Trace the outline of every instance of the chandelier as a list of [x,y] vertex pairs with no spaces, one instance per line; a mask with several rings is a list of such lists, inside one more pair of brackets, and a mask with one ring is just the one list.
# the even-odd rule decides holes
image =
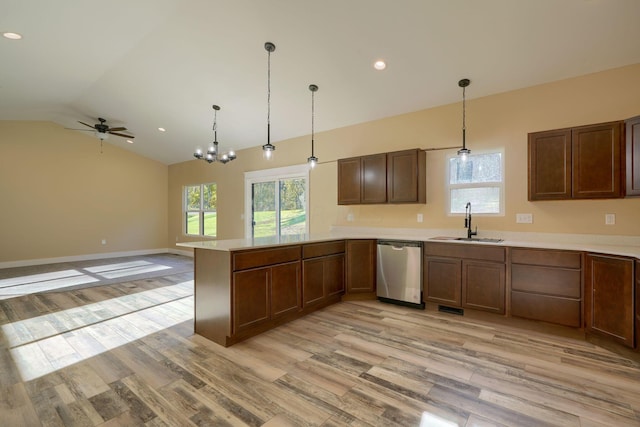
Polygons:
[[220,154],[219,149],[219,144],[217,140],[217,113],[221,108],[217,105],[213,105],[214,115],[213,129],[214,133],[214,141],[210,143],[206,153],[203,153],[202,149],[198,147],[194,153],[194,157],[198,159],[207,161],[208,163],[212,163],[218,161],[225,164],[232,160],[236,159],[236,153],[232,150],[227,153]]

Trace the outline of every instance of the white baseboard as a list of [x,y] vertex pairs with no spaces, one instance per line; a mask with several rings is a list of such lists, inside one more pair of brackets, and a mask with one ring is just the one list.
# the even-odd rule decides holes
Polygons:
[[165,253],[169,253],[193,257],[193,254],[188,251],[164,248],[158,249],[151,249],[131,251],[115,252],[91,254],[71,256],[23,260],[15,261],[0,262],[0,269],[8,268],[29,266],[67,262],[71,262],[122,257],[148,255]]

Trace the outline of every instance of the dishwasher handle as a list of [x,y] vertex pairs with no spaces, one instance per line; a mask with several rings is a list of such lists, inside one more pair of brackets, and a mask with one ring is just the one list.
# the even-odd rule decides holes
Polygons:
[[391,246],[395,250],[403,250],[404,247],[416,247],[423,248],[423,241],[414,241],[392,240],[378,240],[377,245]]

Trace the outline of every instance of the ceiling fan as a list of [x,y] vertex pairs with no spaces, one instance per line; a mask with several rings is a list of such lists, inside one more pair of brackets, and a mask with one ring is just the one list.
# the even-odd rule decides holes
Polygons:
[[125,127],[115,127],[111,128],[106,124],[106,119],[102,118],[98,118],[99,123],[93,125],[80,121],[77,122],[91,128],[95,131],[96,135],[101,141],[107,139],[109,134],[110,134],[126,138],[133,139],[134,136],[121,133],[119,132],[124,131],[128,129]]

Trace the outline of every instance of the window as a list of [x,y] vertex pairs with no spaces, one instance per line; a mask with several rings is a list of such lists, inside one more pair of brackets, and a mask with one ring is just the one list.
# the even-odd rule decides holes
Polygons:
[[247,218],[245,230],[245,235],[249,238],[292,235],[299,234],[308,234],[309,228],[307,217],[308,205],[308,165],[304,165],[249,172],[245,173],[245,218]]
[[466,203],[470,202],[474,214],[491,214],[504,215],[504,209],[503,197],[504,191],[502,152],[473,154],[464,161],[458,156],[449,158],[448,178],[449,214],[464,214]]
[[187,235],[195,235],[212,237],[216,237],[217,233],[217,188],[215,183],[202,184],[184,187],[185,225],[185,231]]

